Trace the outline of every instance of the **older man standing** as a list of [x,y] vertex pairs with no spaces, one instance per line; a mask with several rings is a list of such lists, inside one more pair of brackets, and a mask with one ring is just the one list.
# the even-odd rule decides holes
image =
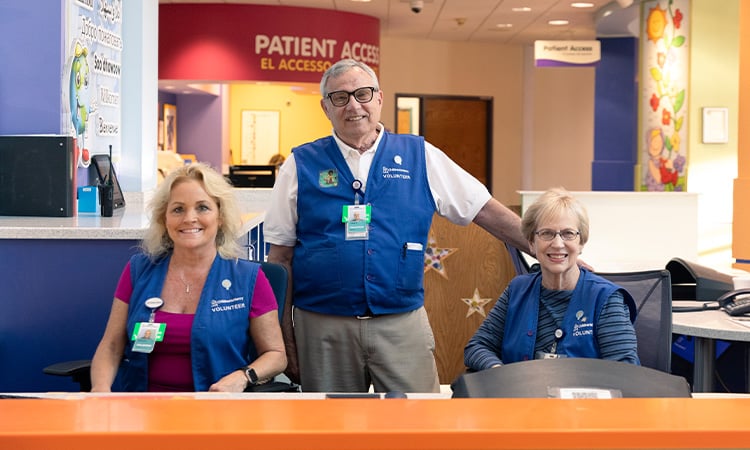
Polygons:
[[294,329],[302,390],[332,392],[366,392],[372,384],[376,392],[438,392],[439,383],[434,356],[434,339],[424,306],[423,271],[424,252],[434,212],[462,226],[474,221],[496,237],[526,251],[529,245],[520,232],[520,218],[490,195],[485,186],[420,136],[389,134],[380,122],[384,96],[373,69],[355,60],[341,60],[329,68],[321,78],[321,106],[333,127],[332,135],[295,148],[280,170],[264,225],[265,240],[271,244],[268,260],[285,264],[293,276]]

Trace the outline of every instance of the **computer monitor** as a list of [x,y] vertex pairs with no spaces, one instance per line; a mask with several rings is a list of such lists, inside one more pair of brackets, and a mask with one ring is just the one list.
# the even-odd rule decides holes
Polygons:
[[277,169],[275,165],[233,165],[229,167],[229,174],[228,178],[233,187],[254,188],[272,188],[275,182],[276,174]]
[[102,184],[111,176],[111,180],[114,187],[113,193],[114,209],[120,208],[125,206],[125,200],[114,168],[111,164],[109,156],[105,154],[92,155],[91,166],[93,170],[94,181],[97,185]]

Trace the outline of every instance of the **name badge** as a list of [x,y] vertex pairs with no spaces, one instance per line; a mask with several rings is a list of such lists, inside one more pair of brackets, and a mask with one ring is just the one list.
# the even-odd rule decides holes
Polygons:
[[345,240],[365,240],[369,239],[369,224],[371,220],[371,205],[353,204],[355,205],[344,205],[342,212],[342,221],[345,225]]
[[156,342],[161,342],[163,339],[166,326],[166,323],[144,322],[140,322],[135,325],[131,339],[134,343],[131,351],[145,353],[151,353],[153,350]]

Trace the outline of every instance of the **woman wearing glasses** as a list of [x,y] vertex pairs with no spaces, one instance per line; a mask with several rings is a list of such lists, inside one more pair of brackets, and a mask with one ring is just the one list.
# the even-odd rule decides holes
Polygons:
[[532,359],[571,357],[599,358],[639,364],[635,331],[632,322],[635,318],[635,305],[633,299],[625,290],[579,266],[578,259],[589,236],[589,222],[587,213],[582,204],[564,189],[556,188],[546,192],[527,210],[522,219],[522,231],[539,263],[541,271],[519,276],[512,280],[478,330],[465,347],[464,362],[469,369],[478,371],[514,362]]

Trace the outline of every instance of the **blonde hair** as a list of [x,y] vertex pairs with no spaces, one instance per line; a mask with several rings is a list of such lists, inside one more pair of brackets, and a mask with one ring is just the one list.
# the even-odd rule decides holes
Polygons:
[[209,166],[203,163],[192,163],[176,169],[171,172],[157,188],[149,205],[151,212],[151,222],[141,243],[142,251],[154,259],[164,256],[173,249],[174,244],[166,229],[166,212],[172,189],[175,185],[190,180],[198,181],[207,193],[218,204],[220,225],[216,237],[216,245],[218,253],[223,257],[228,259],[240,257],[240,246],[237,240],[241,225],[239,208],[236,201],[232,187],[225,178]]
[[522,216],[521,232],[528,241],[533,241],[536,232],[539,225],[549,219],[560,217],[562,214],[571,212],[576,216],[578,223],[578,230],[580,233],[580,244],[583,245],[587,242],[589,235],[589,220],[587,212],[583,204],[563,188],[552,188],[543,193],[527,210]]

